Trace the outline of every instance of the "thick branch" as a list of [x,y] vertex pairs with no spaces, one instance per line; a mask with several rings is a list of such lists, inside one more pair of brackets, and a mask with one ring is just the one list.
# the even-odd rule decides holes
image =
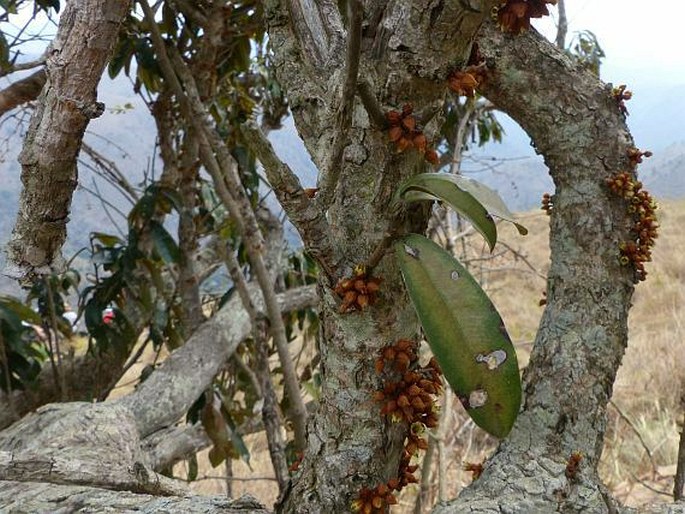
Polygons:
[[247,123],[241,127],[244,141],[255,154],[263,166],[268,179],[281,205],[291,221],[300,234],[308,250],[321,266],[329,277],[335,277],[335,270],[337,266],[333,247],[330,238],[330,228],[323,210],[310,200],[302,188],[298,177],[288,166],[279,159],[270,143],[259,127],[252,123]]
[[222,497],[191,495],[180,497],[163,497],[124,491],[115,491],[79,485],[60,485],[36,482],[0,481],[0,509],[7,512],[127,512],[181,514],[195,512],[207,514],[270,514],[260,504],[249,497],[233,500]]
[[8,246],[8,274],[23,280],[53,268],[59,269],[63,264],[60,251],[66,236],[66,229],[72,194],[77,182],[76,159],[85,130],[90,120],[102,114],[104,106],[96,101],[96,89],[103,71],[117,38],[119,27],[129,9],[129,0],[77,0],[68,3],[60,19],[58,33],[48,52],[46,75],[48,79],[43,91],[42,99],[34,113],[21,155],[23,189],[20,200],[20,207],[11,241]]
[[[249,335],[251,327],[248,314],[242,307],[241,299],[236,295],[227,302],[214,317],[203,324],[189,339],[184,346],[175,351],[162,366],[158,369],[130,395],[119,400],[134,413],[138,429],[142,438],[161,428],[171,425],[181,417],[211,382],[213,378],[239,344]],[[284,311],[299,309],[313,305],[319,300],[314,286],[306,286],[277,295],[279,308]],[[264,307],[262,297],[257,286],[250,284],[251,298],[256,308],[261,311]]]
[[0,92],[0,116],[17,107],[31,101],[35,100],[41,92],[46,82],[47,76],[45,70],[42,69],[28,76],[15,82]]
[[[452,504],[437,509],[439,513],[520,511],[530,512],[573,511],[610,512],[616,508],[595,472],[604,440],[606,410],[616,373],[627,342],[627,316],[633,289],[631,270],[619,264],[619,243],[629,237],[630,218],[623,203],[610,194],[604,182],[611,174],[630,168],[626,152],[633,142],[610,89],[570,60],[562,51],[533,31],[519,36],[505,35],[489,22],[482,27],[478,47],[492,69],[481,92],[498,107],[514,118],[530,135],[549,168],[556,186],[550,231],[551,264],[548,276],[547,304],[524,380],[525,404],[510,436],[486,467],[483,475]],[[566,472],[566,462],[574,451],[583,453],[582,464],[573,476]]]

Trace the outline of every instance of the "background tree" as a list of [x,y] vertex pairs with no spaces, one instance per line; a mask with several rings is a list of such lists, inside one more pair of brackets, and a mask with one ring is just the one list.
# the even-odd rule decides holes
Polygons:
[[[261,161],[271,186],[319,269],[321,391],[317,409],[310,417],[303,462],[288,484],[283,479],[279,512],[347,512],[352,506],[385,510],[398,483],[412,480],[404,449],[413,436],[407,423],[384,420],[374,396],[387,378],[377,372],[377,357],[397,340],[418,341],[419,327],[389,247],[396,236],[425,230],[429,208],[391,208],[397,184],[427,168],[434,159],[428,143],[438,141],[448,78],[484,62],[474,88],[524,126],[545,158],[556,185],[551,220],[552,259],[545,312],[525,380],[526,399],[519,421],[473,486],[440,511],[617,511],[595,473],[603,438],[606,405],[626,341],[626,320],[634,279],[640,279],[645,237],[631,232],[636,221],[623,200],[636,163],[622,108],[625,93],[608,90],[596,77],[534,33],[502,34],[489,16],[495,6],[501,27],[516,33],[545,9],[545,2],[420,3],[307,3],[271,1],[250,6],[233,18],[244,4],[165,2],[151,7],[143,0],[140,13],[127,20],[128,37],[120,41],[114,72],[135,52],[138,82],[151,94],[165,168],[162,183],[147,190],[129,218],[129,241],[98,238],[110,276],[93,287],[84,311],[99,350],[125,341],[120,353],[128,354],[144,326],[156,337],[181,346],[133,392],[121,399],[93,405],[76,403],[45,407],[0,433],[0,475],[12,495],[20,498],[27,478],[43,481],[35,508],[78,503],[96,507],[105,504],[189,509],[185,499],[161,499],[150,495],[180,495],[179,485],[153,471],[153,458],[163,438],[179,433],[172,425],[203,396],[205,417],[217,416],[208,389],[217,373],[250,333],[260,392],[266,397],[270,386],[263,357],[267,326],[279,353],[296,447],[305,445],[300,386],[293,384],[280,312],[312,303],[312,287],[277,293],[278,266],[268,259],[274,233],[256,218],[258,189],[250,186],[250,153]],[[304,191],[292,170],[278,160],[249,108],[241,112],[242,91],[234,85],[251,79],[248,65],[232,77],[221,68],[225,60],[244,55],[256,28],[244,39],[234,33],[255,15],[266,22],[277,78],[284,87],[300,133],[320,171],[318,192]],[[238,289],[209,321],[204,321],[197,290],[196,254],[204,220],[228,224],[219,246]],[[398,154],[386,113],[409,105],[421,131]],[[343,281],[353,276],[382,287],[374,305],[342,303]],[[42,262],[25,259],[27,246],[15,244],[14,262],[31,277],[42,265],[60,267],[53,239],[40,246]],[[199,200],[201,164],[212,179],[216,205]],[[214,505],[196,498],[195,509],[260,510],[249,502]],[[236,268],[238,243],[244,248],[255,284],[249,284]],[[178,246],[162,224],[171,208],[179,212]],[[104,327],[98,313],[112,301],[118,308],[115,326]],[[282,467],[282,441],[270,440],[277,476]],[[182,300],[173,317],[157,318],[174,296]],[[279,415],[264,402],[264,426]],[[224,216],[203,214],[220,204]],[[215,430],[213,443],[220,450],[221,430]]]

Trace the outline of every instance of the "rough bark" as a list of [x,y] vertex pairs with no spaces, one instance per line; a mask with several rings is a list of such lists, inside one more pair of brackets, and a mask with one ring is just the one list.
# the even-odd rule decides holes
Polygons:
[[19,159],[22,166],[21,178],[23,185],[19,211],[8,250],[8,274],[26,280],[36,274],[63,267],[61,248],[65,238],[72,194],[77,183],[76,159],[86,127],[91,119],[101,115],[105,106],[97,101],[96,89],[117,37],[120,25],[131,4],[128,0],[76,0],[68,3],[60,19],[58,32],[47,53],[46,68],[47,81],[35,112]]
[[44,68],[26,77],[13,83],[9,86],[0,92],[0,116],[19,106],[36,99],[39,95],[46,81],[47,77]]
[[[206,323],[156,371],[130,395],[119,400],[97,404],[83,403],[52,404],[42,407],[0,433],[0,502],[14,501],[4,494],[23,490],[23,486],[6,482],[31,482],[51,497],[58,485],[87,486],[130,492],[180,496],[188,493],[179,483],[156,474],[141,439],[158,429],[172,424],[181,417],[200,394],[206,389],[216,373],[240,342],[249,334],[250,322],[237,296],[228,301],[215,317]],[[278,295],[280,307],[285,310],[302,308],[315,302],[317,295],[314,286],[306,286]],[[254,305],[259,311],[264,307],[257,286],[250,286]],[[97,501],[104,493],[96,491],[90,496],[84,488],[76,491]],[[141,497],[135,501],[145,505],[151,498]],[[123,502],[131,499],[128,493],[121,496]]]
[[62,512],[115,512],[119,514],[156,514],[162,512],[166,514],[185,514],[190,512],[201,514],[269,514],[257,501],[249,497],[245,497],[235,500],[230,500],[223,497],[212,497],[192,495],[183,497],[163,497],[146,494],[138,494],[122,491],[113,491],[84,486],[68,486],[34,482],[0,481],[0,510],[13,513]]
[[[202,325],[189,339],[184,346],[175,351],[156,371],[131,394],[117,401],[134,413],[139,434],[143,437],[172,424],[182,416],[210,383],[212,379],[237,347],[250,333],[251,328],[249,316],[242,306],[240,298],[236,295],[230,299],[214,317]],[[313,286],[306,286],[277,295],[277,299],[282,310],[290,310],[303,308],[316,302],[317,295]],[[263,311],[263,300],[256,285],[250,285],[250,291],[254,304],[259,311]]]
[[[393,260],[385,258],[373,272],[383,278],[381,297],[377,304],[364,312],[340,315],[338,297],[330,290],[333,281],[350,274],[355,265],[365,262],[391,230],[424,230],[427,212],[422,209],[402,214],[397,226],[389,206],[396,186],[401,180],[426,168],[417,153],[396,154],[381,127],[375,126],[357,97],[353,103],[349,138],[338,170],[326,169],[334,159],[340,109],[344,102],[343,85],[348,72],[346,65],[347,33],[336,3],[323,0],[314,2],[272,1],[266,3],[267,24],[279,81],[285,86],[298,129],[321,173],[318,182],[332,189],[330,208],[325,198],[330,230],[326,236],[334,255],[321,265],[331,276],[322,278],[320,286],[323,290],[321,360],[322,389],[320,407],[309,426],[308,449],[300,471],[280,510],[284,512],[346,512],[363,486],[374,487],[396,476],[405,426],[385,424],[371,395],[382,386],[373,365],[379,349],[401,338],[416,338],[418,326]],[[404,103],[412,103],[425,125],[424,129],[430,141],[440,123],[434,115],[439,112],[449,72],[467,61],[474,33],[492,4],[484,6],[483,13],[466,11],[461,2],[413,1],[367,2],[363,18],[359,75],[382,110],[401,108]],[[321,248],[321,243],[304,230],[301,234],[307,248]],[[336,185],[327,179],[333,173],[340,174]],[[288,203],[283,203],[292,220]],[[320,260],[321,253],[311,253]]]
[[[517,37],[502,34],[491,24],[485,24],[478,44],[491,69],[483,93],[500,108],[513,117],[530,135],[549,168],[556,187],[550,224],[551,265],[548,277],[547,302],[524,381],[525,405],[510,435],[487,465],[483,475],[454,502],[437,508],[434,513],[481,512],[615,512],[616,507],[597,476],[596,469],[604,441],[606,407],[627,341],[627,317],[633,290],[632,270],[619,264],[619,243],[627,238],[631,222],[622,203],[610,194],[603,181],[613,173],[630,169],[626,151],[633,143],[610,89],[533,31]],[[565,465],[574,451],[584,455],[578,473],[568,476]]]

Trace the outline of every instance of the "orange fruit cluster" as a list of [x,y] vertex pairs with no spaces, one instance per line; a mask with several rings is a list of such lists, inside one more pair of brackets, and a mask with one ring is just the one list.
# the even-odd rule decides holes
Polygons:
[[556,5],[557,0],[504,0],[499,7],[493,8],[493,15],[496,19],[502,31],[517,34],[524,32],[530,28],[530,22],[531,18],[539,18],[549,15],[548,4]]
[[565,469],[565,476],[570,480],[574,480],[577,476],[582,461],[584,457],[583,453],[578,451],[574,451],[570,456]]
[[424,158],[428,162],[435,165],[439,163],[438,153],[428,145],[427,139],[413,114],[413,106],[410,104],[405,104],[401,112],[393,110],[386,113],[386,117],[389,126],[388,131],[388,136],[391,142],[395,143],[399,153],[411,148],[415,148]]
[[477,480],[481,475],[483,471],[483,463],[478,463],[464,462],[463,469],[468,472],[471,472],[473,481]]
[[430,428],[437,426],[438,420],[433,398],[441,389],[440,375],[430,363],[424,368],[419,368],[414,371],[406,371],[398,381],[386,383],[382,391],[377,391],[374,398],[380,402],[385,402],[380,412],[395,421],[405,420],[410,426],[414,423],[421,423]]
[[402,339],[380,351],[380,355],[375,364],[376,371],[380,374],[384,372],[393,372],[402,374],[401,379],[395,382],[388,382],[381,391],[377,391],[373,398],[380,402],[386,402],[380,412],[396,421],[405,420],[409,426],[398,469],[397,478],[390,479],[386,484],[382,484],[373,489],[363,488],[352,505],[353,511],[367,514],[381,514],[388,505],[396,504],[397,500],[392,491],[399,492],[409,484],[419,482],[415,475],[419,465],[410,464],[412,457],[428,446],[424,435],[425,429],[437,426],[438,422],[434,396],[442,390],[441,369],[433,357],[425,367],[418,367],[418,358],[415,342]]
[[375,303],[380,286],[381,279],[376,277],[370,277],[367,272],[363,267],[358,267],[355,271],[353,277],[349,278],[341,279],[335,287],[334,291],[342,300],[339,310],[340,314],[354,311],[361,311],[370,305]]
[[468,66],[462,71],[455,71],[450,74],[448,78],[448,87],[457,94],[473,98],[476,90],[482,83],[485,79],[487,71],[487,67],[484,61],[479,64],[473,64]]
[[605,181],[612,192],[626,201],[627,205],[627,213],[632,216],[634,224],[631,230],[632,240],[620,244],[621,264],[626,265],[632,264],[635,270],[635,282],[644,281],[647,275],[644,264],[651,261],[651,250],[658,235],[658,224],[656,216],[657,204],[647,190],[642,189],[642,183],[633,179],[632,175],[627,172],[619,172]]
[[628,157],[632,166],[634,167],[643,162],[643,157],[649,158],[654,154],[650,151],[640,151],[638,148],[632,147],[627,150]]
[[612,95],[616,101],[620,112],[627,117],[628,111],[625,102],[632,98],[632,92],[626,89],[627,85],[621,85],[612,89]]
[[380,514],[385,513],[388,506],[397,504],[398,500],[393,493],[393,489],[386,484],[381,484],[373,489],[369,489],[365,487],[361,490],[357,499],[353,501],[352,506],[353,512],[358,512],[362,514]]
[[544,193],[542,199],[542,204],[541,208],[548,216],[552,214],[551,213],[553,207],[553,203],[551,195],[548,193]]

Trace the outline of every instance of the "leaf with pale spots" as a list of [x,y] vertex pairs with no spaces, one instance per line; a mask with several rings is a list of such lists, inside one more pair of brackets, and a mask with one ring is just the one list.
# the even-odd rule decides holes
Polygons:
[[439,245],[420,235],[411,234],[395,242],[395,251],[408,292],[423,328],[427,340],[450,385],[462,402],[475,423],[494,436],[502,438],[508,434],[517,416],[521,400],[521,384],[515,351],[498,312],[485,293],[464,267]]
[[462,176],[444,173],[424,173],[412,177],[403,184],[398,191],[397,196],[406,201],[438,200],[444,202],[461,215],[469,219],[479,233],[483,235],[492,250],[497,240],[497,230],[493,217],[508,221],[515,225],[521,235],[526,235],[528,231],[525,227],[514,220],[514,216],[509,210],[497,192],[474,180]]

